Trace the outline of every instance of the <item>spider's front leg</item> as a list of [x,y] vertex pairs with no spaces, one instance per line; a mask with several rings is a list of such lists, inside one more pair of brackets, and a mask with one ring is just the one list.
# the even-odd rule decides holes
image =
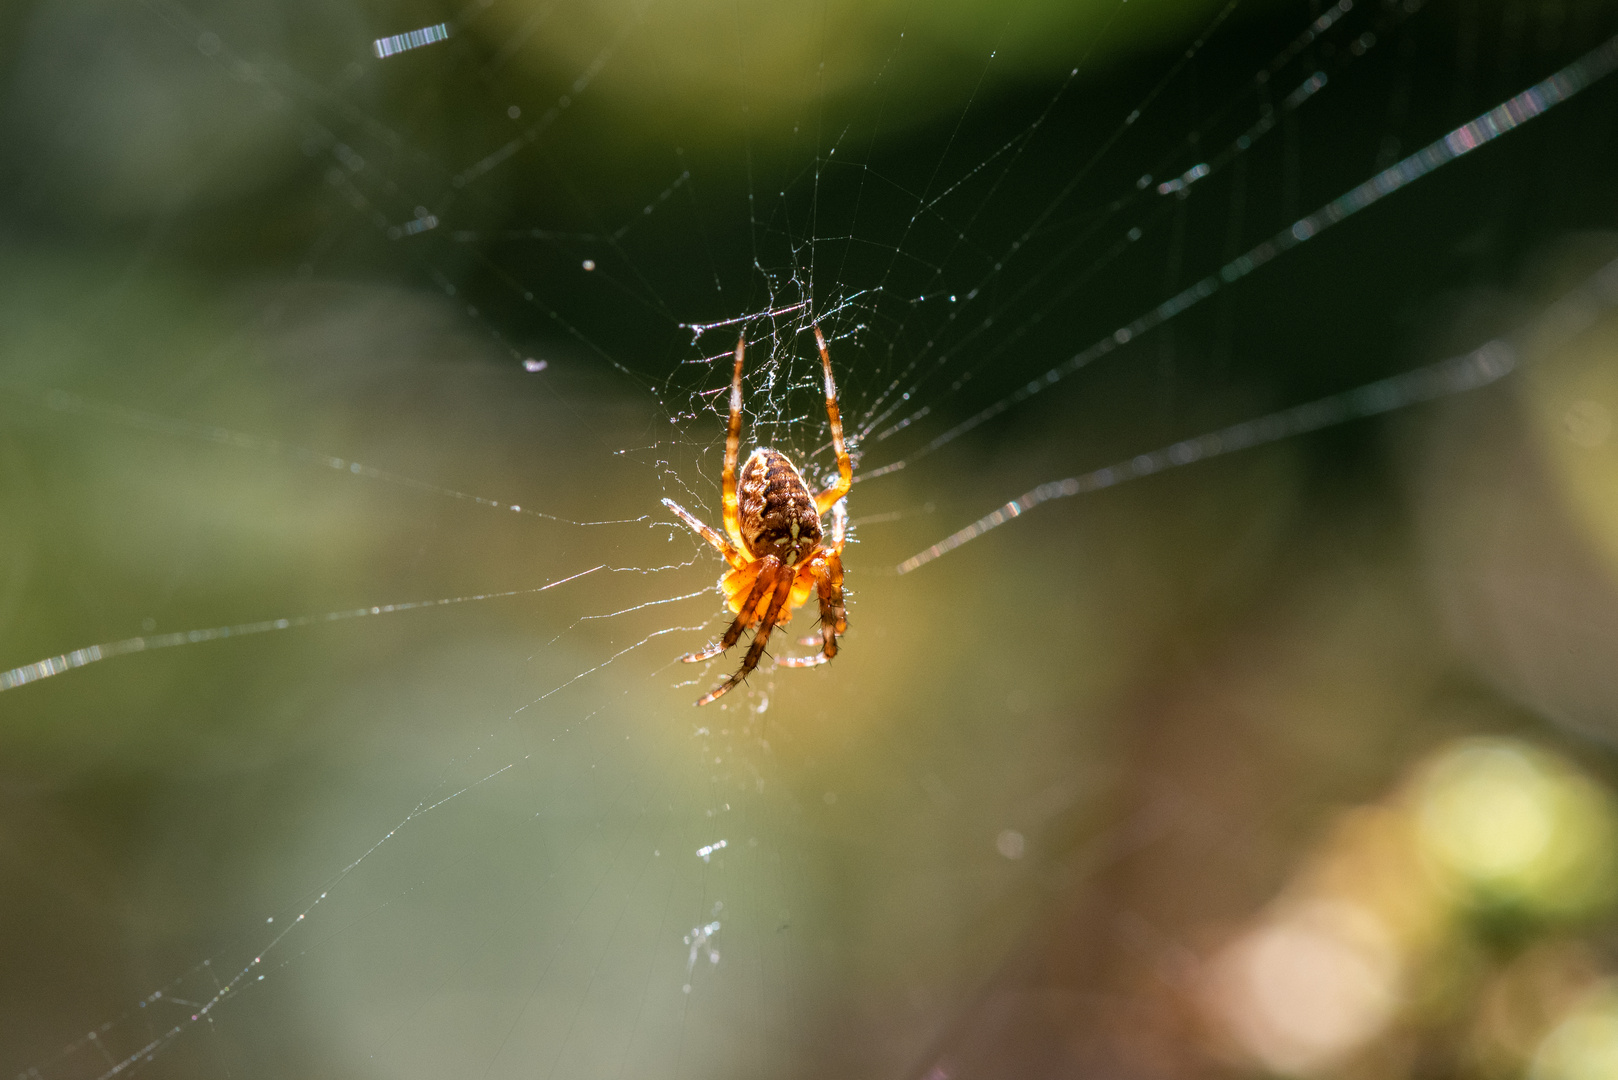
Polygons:
[[830,510],[848,494],[852,484],[852,461],[846,448],[843,429],[829,354],[823,334],[816,323],[814,331],[822,362],[829,426],[840,478],[831,487],[816,496],[817,511],[822,514]]
[[681,520],[718,550],[733,569],[740,570],[749,565],[748,561],[730,541],[698,519],[672,500],[665,497],[661,502],[679,516]]

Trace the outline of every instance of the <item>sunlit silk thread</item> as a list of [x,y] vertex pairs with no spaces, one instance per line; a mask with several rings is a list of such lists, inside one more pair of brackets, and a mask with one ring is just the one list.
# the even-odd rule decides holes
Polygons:
[[382,605],[218,627],[163,634],[153,634],[88,646],[0,673],[0,693],[103,660],[139,652],[348,620],[357,618],[539,593],[602,569],[598,566],[539,587],[482,594]]
[[[1519,347],[1504,339],[1493,339],[1471,352],[1334,395],[1231,426],[1074,477],[1042,484],[898,565],[897,572],[904,575],[1047,501],[1099,490],[1179,466],[1480,388],[1500,379],[1517,368]],[[1614,260],[1545,310],[1541,318],[1521,335],[1539,349],[1554,349],[1590,327],[1606,311],[1618,305],[1618,260]]]
[[376,58],[381,59],[448,39],[450,33],[446,22],[434,25],[385,38],[377,39],[372,43]]
[[1492,341],[1472,353],[1193,438],[1079,476],[1042,484],[897,566],[899,574],[907,573],[1050,500],[1096,491],[1182,465],[1273,442],[1361,418],[1468,391],[1495,381],[1516,368],[1516,351],[1504,341]]
[[859,479],[865,481],[898,470],[1012,408],[1046,388],[1214,295],[1224,285],[1232,284],[1287,251],[1410,184],[1552,109],[1618,69],[1618,37],[1614,37],[1577,61],[1384,170],[1231,261],[1133,321],[1121,327],[1024,386],[939,435],[915,453],[887,465],[865,471]]
[[[1157,187],[1158,195],[1181,194],[1191,185],[1229,164],[1281,124],[1283,115],[1299,108],[1329,83],[1326,74],[1317,70],[1282,100],[1280,109],[1263,109],[1253,125],[1216,155]],[[1354,7],[1352,0],[1339,0],[1254,76],[1252,87],[1263,87]],[[933,406],[925,405],[883,430],[876,430],[913,395],[915,386],[877,413],[888,394],[879,395],[861,425],[861,439],[877,431],[871,440],[880,443],[931,414]],[[1078,183],[1111,147],[1120,133],[1134,124],[1174,77],[1182,71],[1183,63],[1177,63],[1114,133],[1065,186],[1061,198],[1072,193]],[[1011,249],[1013,253],[1030,240],[1055,209],[1055,202],[1040,213]],[[1229,6],[1212,23],[1195,46],[1185,54],[1184,61],[1190,61],[1207,37],[1232,10]],[[1376,35],[1364,34],[1349,48],[1350,55],[1361,56]],[[1409,0],[1389,27],[1421,8],[1421,0]],[[1154,180],[1148,172],[1135,181],[1135,190],[1144,191]],[[1126,238],[1132,244],[1144,235],[1138,224],[1127,231]],[[1090,273],[1096,272],[1111,259],[1112,252],[1093,265]],[[976,298],[982,290],[982,284],[966,293],[968,301]],[[1107,217],[1126,203],[1121,199],[1107,209]],[[947,296],[952,305],[958,300],[956,294]],[[963,379],[951,389],[960,389]]]

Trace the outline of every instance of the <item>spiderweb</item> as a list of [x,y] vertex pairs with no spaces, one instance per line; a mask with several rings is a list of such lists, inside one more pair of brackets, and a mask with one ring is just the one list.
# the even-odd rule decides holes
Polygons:
[[[1600,275],[1454,340],[1434,313],[1456,289],[1512,284],[1529,253],[1565,231],[1610,225],[1613,13],[1596,5],[1499,10],[1413,1],[1284,7],[1107,5],[1076,13],[795,12],[517,4],[247,9],[153,0],[130,8],[28,12],[12,65],[7,360],[0,697],[13,783],[3,1068],[37,1080],[132,1075],[951,1076],[930,1051],[1031,924],[1045,889],[1082,873],[1108,788],[1109,709],[1188,594],[1225,596],[1324,456],[1361,444],[1298,439],[1329,427],[1372,441],[1363,420],[1507,380],[1548,317],[1579,324],[1615,299]],[[689,707],[738,661],[677,662],[724,630],[714,553],[659,506],[672,497],[716,527],[730,354],[746,338],[744,444],[781,448],[820,486],[834,475],[812,328],[826,332],[855,463],[846,651],[814,673],[764,668],[711,709]],[[1037,506],[1172,472],[1139,485],[985,536]],[[771,652],[803,652],[814,616],[801,612]]]

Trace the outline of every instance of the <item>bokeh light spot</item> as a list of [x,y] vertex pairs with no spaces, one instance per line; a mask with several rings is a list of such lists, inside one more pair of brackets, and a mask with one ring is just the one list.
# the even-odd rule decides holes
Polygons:
[[1618,993],[1609,985],[1588,996],[1559,1023],[1544,1040],[1535,1056],[1531,1072],[1532,1080],[1607,1080],[1618,1075]]
[[1359,906],[1322,900],[1278,912],[1230,946],[1217,963],[1213,1007],[1239,1045],[1271,1071],[1304,1076],[1331,1066],[1380,1033],[1393,1015],[1398,1002],[1400,967],[1394,943],[1380,921]]
[[1509,740],[1471,740],[1436,759],[1418,793],[1419,839],[1433,864],[1461,891],[1485,906],[1513,906],[1539,916],[1580,914],[1611,901],[1614,881],[1614,817],[1609,797],[1565,762],[1541,751]]

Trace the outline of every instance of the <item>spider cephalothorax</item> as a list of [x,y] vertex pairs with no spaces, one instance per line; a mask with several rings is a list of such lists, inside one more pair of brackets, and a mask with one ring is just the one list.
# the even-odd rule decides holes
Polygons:
[[[782,658],[784,666],[807,667],[827,662],[837,654],[837,635],[846,632],[841,559],[846,523],[842,500],[852,484],[852,462],[846,450],[828,351],[820,329],[813,327],[822,360],[829,424],[839,472],[837,483],[814,495],[787,455],[770,448],[755,449],[737,474],[742,414],[741,380],[745,350],[745,335],[736,346],[722,491],[723,519],[727,539],[666,497],[663,502],[723,555],[732,569],[718,583],[736,617],[720,641],[681,658],[687,662],[705,661],[729,649],[750,626],[755,636],[739,671],[696,703],[702,706],[720,697],[756,668],[773,627],[789,621],[792,610],[817,592],[821,617],[820,652],[808,658]],[[832,513],[831,545],[824,544],[820,517]]]

